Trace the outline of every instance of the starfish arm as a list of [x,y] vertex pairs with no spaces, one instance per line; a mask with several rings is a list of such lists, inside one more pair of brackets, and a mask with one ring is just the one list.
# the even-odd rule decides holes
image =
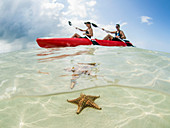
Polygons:
[[101,96],[94,96],[88,95],[87,98],[88,96],[90,100],[91,99],[93,101],[100,97]]
[[78,104],[81,99],[81,97],[79,97],[79,98],[71,100],[66,100],[71,103]]
[[95,108],[96,109],[101,110],[103,108],[100,108],[97,104],[92,101],[88,100],[87,103],[88,106],[91,107]]
[[78,108],[76,113],[79,114],[86,106],[87,108],[85,96],[84,94],[80,94],[81,98],[81,99],[78,104]]
[[78,105],[78,108],[76,113],[79,114],[85,107],[86,106]]

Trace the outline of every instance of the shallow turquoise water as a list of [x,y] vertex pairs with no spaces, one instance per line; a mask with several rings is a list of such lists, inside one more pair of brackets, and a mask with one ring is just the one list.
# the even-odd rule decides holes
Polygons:
[[[80,127],[84,127],[133,128],[139,127],[142,128],[165,128],[170,127],[170,54],[166,53],[145,50],[137,48],[109,47],[83,46],[71,48],[43,49],[37,49],[18,51],[4,54],[0,54],[0,126],[4,128],[41,128],[72,127],[76,128]],[[79,97],[80,93],[84,93],[90,95],[100,95],[101,97],[95,101],[103,110],[97,110],[90,108],[85,109],[78,115],[76,114],[77,106],[73,104],[68,103],[66,99],[73,99]],[[89,70],[91,75],[82,74],[76,81],[77,82],[74,88],[70,89],[71,82],[73,72],[68,71],[73,67],[80,71]],[[97,65],[93,68],[79,64],[80,63],[96,63]]]

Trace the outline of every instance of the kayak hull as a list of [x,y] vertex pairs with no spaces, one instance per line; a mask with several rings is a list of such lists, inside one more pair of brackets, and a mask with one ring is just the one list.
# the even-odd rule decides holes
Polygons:
[[39,46],[45,48],[61,47],[74,47],[80,45],[91,45],[92,43],[90,40],[82,38],[39,38],[36,40]]
[[116,41],[104,40],[100,40],[96,39],[96,41],[99,45],[104,46],[123,46],[123,47],[127,46],[125,42],[121,41]]
[[[37,38],[37,40],[36,40],[39,46],[45,48],[63,47],[75,47],[81,45],[91,45],[93,44],[92,41],[90,41],[89,39],[83,38]],[[93,41],[97,42],[98,45],[105,46],[123,46],[123,47],[127,46],[127,44],[121,41],[117,41],[101,40],[96,39],[94,40]]]

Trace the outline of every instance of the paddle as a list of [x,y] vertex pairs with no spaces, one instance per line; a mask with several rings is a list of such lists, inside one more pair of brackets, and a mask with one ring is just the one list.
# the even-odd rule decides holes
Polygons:
[[68,24],[76,29],[80,29],[79,30],[81,29],[72,25],[71,21],[68,21]]
[[[99,45],[95,40],[91,40],[86,34],[85,37],[91,41],[93,45]],[[71,21],[68,21],[68,24],[76,29],[79,29],[80,31],[83,30],[79,28],[72,25]]]
[[108,33],[109,33],[109,31],[105,30],[104,30],[100,27],[93,23],[92,22],[92,26],[95,27],[99,28]]
[[[99,28],[108,33],[110,33],[110,31],[104,30],[96,25],[97,24],[92,23],[93,26],[97,28]],[[125,43],[126,43],[123,39],[119,38],[118,37],[119,40]]]

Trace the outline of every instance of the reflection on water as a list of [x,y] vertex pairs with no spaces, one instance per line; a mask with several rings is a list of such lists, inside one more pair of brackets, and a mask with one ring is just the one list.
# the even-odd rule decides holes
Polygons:
[[[40,62],[47,62],[47,61],[52,61],[56,59],[61,59],[66,57],[77,56],[77,55],[81,55],[88,52],[88,51],[80,51],[80,52],[77,52],[73,54],[64,54],[64,55],[59,55],[59,56],[52,56],[53,57],[41,58],[41,59],[38,59]],[[43,55],[51,55],[52,53],[51,54],[41,54],[42,57]],[[54,53],[53,53],[54,54]],[[39,56],[40,56],[40,55]]]
[[[94,48],[92,48],[88,50],[79,51],[75,53],[65,54],[61,53],[63,54],[59,55],[55,56],[56,55],[49,57],[46,58],[44,57],[40,59],[37,59],[41,62],[43,62],[52,61],[56,59],[62,59],[63,58],[76,56],[84,54],[88,54],[93,55],[96,49]],[[62,49],[60,48],[53,48],[51,49],[47,49],[47,51],[43,51],[42,53],[38,53],[37,56],[47,56],[51,55],[56,54],[56,51],[60,51]],[[57,53],[58,55],[58,52]]]
[[38,73],[49,75],[49,72],[46,72],[38,71]]
[[45,56],[55,54],[56,51],[60,51],[62,49],[60,48],[52,48],[50,49],[45,50],[47,51],[42,51],[39,53],[37,53],[37,56]]
[[[77,83],[77,80],[82,74],[87,75],[89,75],[90,77],[92,69],[96,67],[98,65],[95,63],[78,63],[78,64],[70,69],[70,68],[65,69],[65,70],[73,73],[72,76],[70,89],[71,88],[72,90]],[[97,77],[96,74],[95,77]]]
[[[14,52],[12,53],[0,54],[0,127],[5,128],[50,128],[63,127],[68,128],[72,127],[77,128],[93,127],[106,128],[104,127],[113,128],[165,128],[170,127],[170,76],[170,54],[151,51],[135,48],[98,47],[96,46],[81,46],[73,48],[41,49],[37,50],[27,50]],[[73,99],[78,96],[82,93],[89,95],[101,95],[100,99],[96,100],[96,104],[99,104],[102,109],[101,111],[95,111],[92,109],[86,108],[78,117],[75,113],[77,108],[67,102],[67,99]]]

